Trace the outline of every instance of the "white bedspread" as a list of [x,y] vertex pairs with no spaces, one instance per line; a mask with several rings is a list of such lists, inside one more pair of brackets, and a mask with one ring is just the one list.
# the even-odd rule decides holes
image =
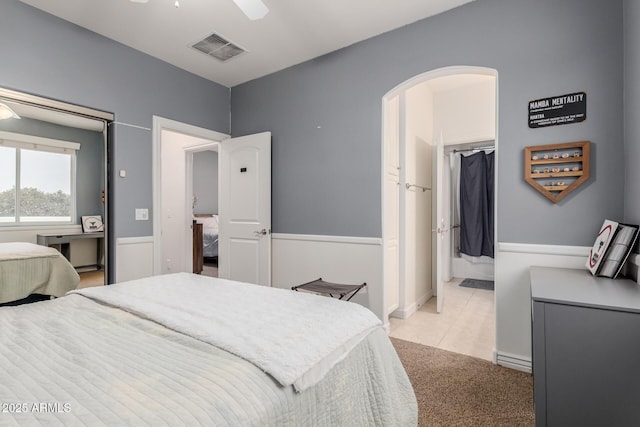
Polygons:
[[[251,363],[220,349],[124,311],[98,303],[78,295],[70,295],[59,299],[21,306],[0,308],[0,404],[0,426],[139,426],[225,426],[288,427],[417,426],[416,400],[406,374],[384,330],[379,327],[363,340],[316,385],[298,394],[292,387],[283,387]],[[233,304],[242,310],[242,300]]]
[[9,242],[0,244],[0,261],[31,258],[54,257],[61,255],[56,249],[48,247],[25,242]]
[[214,345],[250,361],[273,377],[282,385],[293,385],[300,391],[314,385],[357,344],[381,323],[373,313],[359,305],[326,297],[184,273],[177,273],[126,282],[111,286],[81,289],[73,292],[128,311],[200,340]]
[[0,303],[8,302],[23,299],[34,293],[58,297],[62,296],[68,291],[76,288],[80,279],[74,267],[56,249],[29,243],[17,242],[0,243]]

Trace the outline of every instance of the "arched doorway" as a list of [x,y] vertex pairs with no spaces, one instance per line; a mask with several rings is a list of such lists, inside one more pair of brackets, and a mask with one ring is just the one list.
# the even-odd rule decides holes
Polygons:
[[[451,258],[455,244],[451,231],[454,224],[447,210],[453,200],[452,183],[448,174],[449,161],[445,162],[444,152],[457,152],[479,147],[497,149],[497,70],[470,66],[453,66],[430,71],[411,78],[389,91],[383,98],[382,184],[383,272],[385,322],[389,322],[389,316],[399,319],[408,319],[434,296],[440,313],[444,298],[443,282],[447,282],[452,276]],[[492,330],[491,349],[485,349],[482,357],[495,360],[495,309],[491,314]],[[483,267],[492,277],[495,267],[492,263]],[[459,269],[466,261],[458,259],[452,264]],[[443,323],[443,315],[434,323]],[[433,345],[429,340],[422,344]]]

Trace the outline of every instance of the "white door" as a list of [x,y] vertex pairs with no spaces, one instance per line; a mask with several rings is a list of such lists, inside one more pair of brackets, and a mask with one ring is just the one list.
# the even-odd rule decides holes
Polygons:
[[445,249],[445,236],[448,232],[449,226],[445,208],[444,197],[444,147],[442,133],[436,142],[435,151],[436,149],[435,158],[436,166],[435,170],[436,174],[436,222],[435,226],[436,238],[436,293],[437,297],[436,302],[438,314],[442,311],[444,296],[443,287],[443,283],[445,259],[447,255]]
[[383,235],[384,239],[384,293],[385,315],[389,315],[399,307],[399,183],[400,179],[399,140],[399,97],[396,96],[385,103],[384,168],[384,189],[385,197],[383,209],[384,213]]
[[220,144],[219,161],[219,192],[220,196],[219,215],[219,277],[244,282],[270,286],[271,282],[271,132],[266,132],[225,140]]

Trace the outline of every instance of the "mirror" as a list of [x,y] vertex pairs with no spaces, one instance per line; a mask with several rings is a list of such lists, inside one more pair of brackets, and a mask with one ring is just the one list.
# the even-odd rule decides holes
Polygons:
[[[17,275],[19,283],[0,283],[0,304],[22,300],[30,295],[47,297],[59,296],[74,286],[74,270],[81,279],[75,286],[80,287],[108,284],[109,210],[109,184],[107,167],[109,155],[109,123],[113,121],[113,115],[105,112],[32,95],[0,88],[0,118],[0,260],[6,266],[30,273]],[[47,278],[37,277],[38,265],[32,258],[40,260],[44,257],[61,258],[60,265],[49,272],[50,282],[61,282],[56,284],[44,283]],[[31,257],[29,251],[40,255]]]

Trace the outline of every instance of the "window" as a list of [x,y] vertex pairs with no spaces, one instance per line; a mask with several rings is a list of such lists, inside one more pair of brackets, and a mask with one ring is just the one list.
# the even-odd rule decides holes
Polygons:
[[10,139],[5,139],[8,133],[4,133],[4,138],[0,139],[0,226],[48,224],[75,224],[75,168],[76,152],[80,144],[21,135],[15,135]]

